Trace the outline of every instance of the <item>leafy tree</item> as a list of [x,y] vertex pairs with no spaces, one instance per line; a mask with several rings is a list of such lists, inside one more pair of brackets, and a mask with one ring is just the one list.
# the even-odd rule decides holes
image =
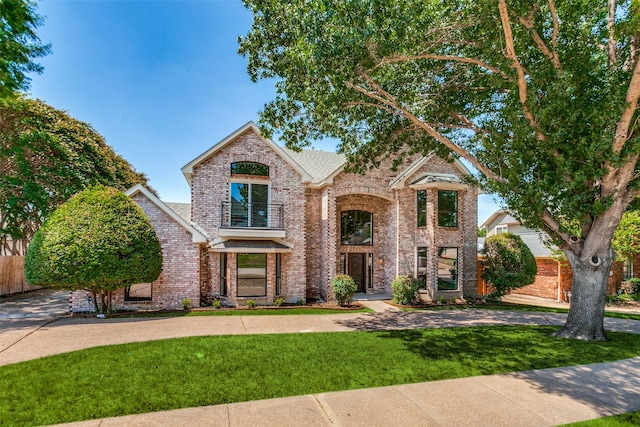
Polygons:
[[499,299],[512,289],[516,289],[534,283],[537,272],[537,267],[535,259],[530,249],[522,240],[520,236],[509,233],[503,233],[487,238],[481,252],[483,256],[483,279],[494,289],[489,296],[492,299]]
[[35,234],[25,256],[25,275],[30,284],[60,289],[75,290],[87,289],[91,291],[96,313],[109,312],[113,290],[137,283],[152,282],[159,276],[162,264],[161,247],[153,226],[140,207],[122,192],[113,188],[97,185],[82,191],[56,209]]
[[623,216],[620,223],[614,234],[613,241],[613,247],[621,260],[632,257],[637,254],[640,254],[640,211],[636,210],[626,212]]
[[[240,53],[248,57],[248,70],[252,79],[276,78],[277,97],[265,106],[259,123],[265,135],[278,134],[289,147],[299,147],[326,136],[339,139],[353,171],[362,171],[393,153],[400,159],[411,153],[435,153],[446,159],[463,158],[477,170],[476,181],[486,192],[499,194],[513,213],[530,228],[545,230],[568,258],[574,273],[572,305],[566,323],[555,335],[582,339],[605,340],[603,321],[607,278],[614,257],[610,241],[625,209],[640,191],[640,138],[637,125],[640,90],[640,21],[637,2],[629,0],[588,1],[580,0],[514,1],[372,0],[321,0],[288,2],[244,0],[255,16],[249,34],[240,38]],[[573,233],[563,226],[566,222],[579,224],[579,233]]]
[[125,190],[138,183],[146,184],[146,178],[143,174],[135,172],[132,166],[114,151],[90,125],[76,120],[65,113],[37,100],[16,97],[0,99],[0,254],[21,255],[34,233],[51,212],[74,194],[92,184],[99,183]]
[[36,6],[34,2],[23,0],[1,0],[0,5],[0,98],[11,96],[18,91],[28,90],[30,79],[25,75],[30,72],[41,73],[44,67],[36,63],[32,60],[44,56],[50,52],[50,45],[42,45],[35,32],[36,28],[42,24],[42,18],[35,12]]

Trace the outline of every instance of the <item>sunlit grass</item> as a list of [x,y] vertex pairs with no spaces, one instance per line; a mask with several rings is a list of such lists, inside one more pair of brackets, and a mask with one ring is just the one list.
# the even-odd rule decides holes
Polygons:
[[613,416],[605,417],[597,419],[574,423],[564,425],[561,427],[635,427],[640,426],[640,410],[635,412],[627,413]]

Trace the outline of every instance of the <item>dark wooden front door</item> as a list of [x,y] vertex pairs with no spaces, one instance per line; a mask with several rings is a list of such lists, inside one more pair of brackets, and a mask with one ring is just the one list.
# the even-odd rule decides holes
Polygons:
[[357,292],[365,292],[365,253],[348,253],[348,270],[349,274],[353,279],[357,286]]

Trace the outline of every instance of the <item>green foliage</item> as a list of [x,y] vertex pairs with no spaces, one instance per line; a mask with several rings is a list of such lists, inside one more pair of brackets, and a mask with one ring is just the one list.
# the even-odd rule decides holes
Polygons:
[[183,309],[185,310],[189,310],[191,306],[191,302],[190,299],[187,298],[182,300]]
[[274,305],[277,307],[281,306],[285,301],[284,298],[280,297],[276,297],[274,300]]
[[640,254],[640,210],[632,210],[625,213],[622,217],[621,221],[616,230],[612,242],[613,248],[618,255],[619,260],[623,260],[632,257],[636,254]]
[[42,19],[36,12],[36,3],[28,0],[1,0],[0,6],[0,98],[13,96],[14,92],[28,90],[30,79],[25,75],[30,72],[41,73],[44,68],[39,64],[35,63],[33,59],[45,56],[51,51],[50,45],[42,45],[34,30],[42,24]]
[[419,281],[411,277],[404,275],[399,275],[392,281],[391,286],[393,293],[393,302],[397,304],[408,305],[415,304],[418,300],[418,290],[421,284]]
[[537,271],[536,261],[531,251],[519,236],[509,233],[503,233],[488,238],[481,252],[483,256],[483,279],[494,288],[490,298],[498,298],[506,294],[509,290],[525,286],[534,282]]
[[34,236],[25,256],[25,275],[30,284],[61,289],[75,290],[86,289],[101,293],[103,306],[94,306],[98,312],[108,310],[110,301],[104,293],[136,283],[152,282],[159,276],[162,264],[162,254],[160,244],[152,224],[138,205],[121,192],[115,189],[97,185],[84,190],[56,209]]
[[221,303],[220,299],[215,299],[213,302],[213,306],[216,310],[217,309],[221,308]]
[[247,299],[246,302],[246,306],[249,308],[255,308],[257,303],[256,304],[256,300],[252,299]]
[[1,125],[0,164],[3,168],[0,177],[0,254],[22,255],[14,249],[7,246],[8,236],[13,241],[29,242],[35,232],[52,211],[76,193],[93,184],[100,183],[123,191],[138,183],[147,184],[146,176],[136,172],[128,162],[116,153],[90,125],[73,119],[64,112],[53,108],[41,101],[22,98],[0,98],[0,121]]
[[341,306],[343,306],[351,304],[354,295],[357,289],[357,285],[351,276],[343,274],[339,274],[334,277],[332,281],[332,289],[334,297],[337,303]]
[[477,231],[477,236],[480,237],[486,237],[487,231],[485,228],[478,228]]

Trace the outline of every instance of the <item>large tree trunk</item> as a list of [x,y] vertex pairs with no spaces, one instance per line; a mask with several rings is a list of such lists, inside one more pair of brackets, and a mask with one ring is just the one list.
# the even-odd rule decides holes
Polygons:
[[605,341],[606,337],[603,324],[604,312],[609,275],[614,258],[614,254],[611,248],[610,240],[608,246],[599,248],[598,255],[577,256],[568,250],[566,253],[573,271],[571,305],[566,322],[562,328],[553,335],[559,337],[586,340]]

